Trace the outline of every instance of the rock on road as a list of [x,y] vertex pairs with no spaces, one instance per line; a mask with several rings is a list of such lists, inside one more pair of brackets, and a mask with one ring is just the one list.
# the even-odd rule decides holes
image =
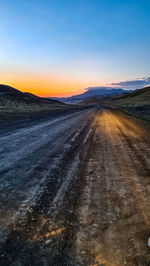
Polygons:
[[94,265],[119,266],[147,265],[150,258],[150,252],[147,243],[150,234],[150,144],[147,131],[141,125],[139,121],[119,111],[101,109],[93,111],[88,110],[70,114],[32,126],[23,128],[2,136],[0,150],[1,161],[0,188],[1,192],[0,207],[0,254],[0,265],[10,265],[14,266],[21,265],[85,265],[90,266]]

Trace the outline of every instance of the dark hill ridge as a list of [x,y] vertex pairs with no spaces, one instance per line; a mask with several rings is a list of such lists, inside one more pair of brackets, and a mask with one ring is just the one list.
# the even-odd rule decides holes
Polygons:
[[128,93],[128,94],[121,97],[119,97],[108,102],[107,104],[113,107],[121,108],[122,109],[134,115],[143,119],[150,120],[150,86],[144,88]]
[[35,95],[28,93],[24,93],[12,87],[5,85],[1,84],[0,87],[0,119],[4,120],[12,118],[25,117],[32,116],[30,115],[35,115],[35,116],[44,114],[49,113],[53,113],[54,115],[54,112],[59,110],[59,112],[61,112],[70,108],[70,106],[56,100],[51,99],[41,98]]
[[32,103],[55,104],[63,104],[59,102],[60,101],[50,99],[42,98],[39,97],[33,94],[26,92],[24,93],[14,88],[7,85],[0,84],[0,102],[3,101],[21,102],[28,103],[26,104]]
[[137,90],[129,93],[118,98],[114,99],[114,104],[115,102],[123,105],[133,106],[150,105],[150,86],[140,89]]
[[140,89],[134,91],[122,96],[123,97],[119,97],[119,99],[123,99],[128,98],[137,97],[141,96],[139,97],[148,97],[146,96],[150,97],[150,86]]
[[18,90],[14,88],[7,85],[1,84],[0,85],[0,95],[20,95],[23,93]]

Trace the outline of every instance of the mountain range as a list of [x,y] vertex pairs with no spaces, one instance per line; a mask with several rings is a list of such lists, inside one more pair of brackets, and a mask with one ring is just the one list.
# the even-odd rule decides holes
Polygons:
[[65,103],[69,103],[76,104],[85,100],[92,97],[98,98],[111,97],[115,96],[120,95],[120,96],[130,92],[131,91],[120,89],[122,88],[102,87],[97,87],[95,88],[88,88],[84,93],[77,95],[72,95],[74,96],[63,98],[65,97],[58,98],[54,98],[52,99],[58,100]]

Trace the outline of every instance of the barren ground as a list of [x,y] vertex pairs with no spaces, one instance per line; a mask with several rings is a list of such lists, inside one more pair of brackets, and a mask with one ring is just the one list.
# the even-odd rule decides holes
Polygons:
[[149,134],[138,120],[126,115],[121,112],[101,109],[96,111],[87,110],[62,116],[58,118],[27,127],[2,134],[0,150],[1,166],[0,193],[0,265],[24,266],[28,265],[39,266],[57,265],[116,266],[148,265],[150,258],[150,250],[147,245],[150,234],[150,150]]

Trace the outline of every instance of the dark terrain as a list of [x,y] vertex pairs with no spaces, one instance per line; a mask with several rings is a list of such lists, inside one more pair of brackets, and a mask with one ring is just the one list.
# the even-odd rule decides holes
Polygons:
[[41,116],[31,116],[26,119],[20,117],[11,123],[5,122],[0,130],[1,135],[0,144],[0,265],[5,266],[42,266],[68,265],[107,266],[147,266],[150,259],[150,250],[147,245],[150,234],[150,155],[149,122],[135,117],[127,113],[127,108],[124,113],[119,98],[117,104],[105,108],[97,104],[92,108],[81,108],[73,109],[69,108],[67,112],[62,111],[51,115],[46,113]]
[[115,98],[111,101],[106,101],[106,104],[113,107],[117,107],[123,110],[128,112],[128,113],[146,120],[150,121],[150,87],[144,87],[146,88],[139,89],[135,91],[129,93],[120,97],[117,97]]
[[0,84],[0,121],[4,121],[4,122],[13,120],[17,120],[23,118],[28,118],[32,116],[42,116],[42,114],[46,114],[68,110],[70,106],[55,100],[48,99],[44,98],[41,98],[35,95],[28,93],[24,93],[16,89],[9,86]]

